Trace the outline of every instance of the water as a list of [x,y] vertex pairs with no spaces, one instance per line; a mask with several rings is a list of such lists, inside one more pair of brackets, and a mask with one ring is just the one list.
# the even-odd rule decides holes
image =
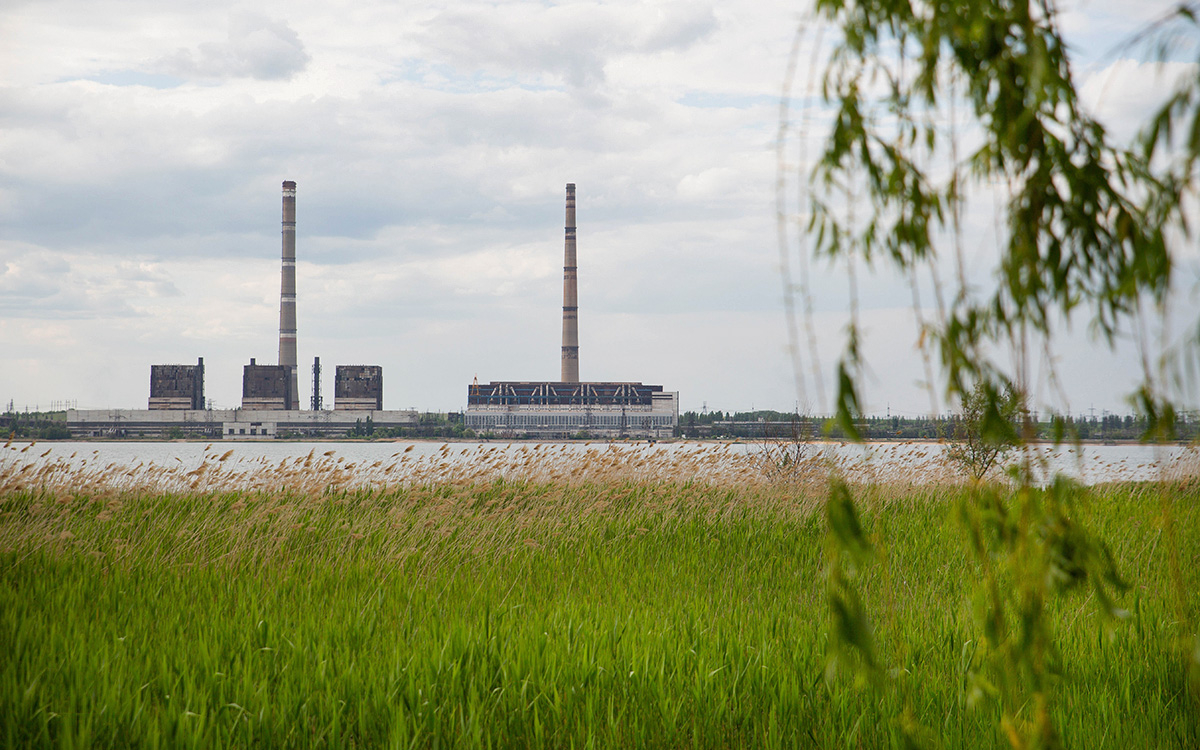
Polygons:
[[[685,479],[723,476],[729,480],[761,474],[764,444],[685,442],[648,443],[364,442],[138,442],[77,442],[13,443],[0,452],[0,480],[20,473],[23,480],[50,466],[47,475],[63,480],[70,477],[128,477],[166,485],[187,485],[195,480],[195,471],[205,465],[212,487],[234,485],[276,486],[299,476],[322,482],[334,477],[338,485],[461,478],[466,475],[521,478],[538,466],[541,477],[573,475],[599,462],[619,474],[627,471],[633,476]],[[1089,445],[1080,448],[1040,446],[1033,449],[1041,480],[1060,472],[1087,484],[1175,477],[1200,473],[1200,457],[1193,446]],[[862,445],[827,443],[804,445],[805,458],[836,463],[847,475],[860,480],[923,482],[943,480],[954,473],[944,460],[945,445],[933,443],[884,443]],[[471,474],[486,466],[491,473]],[[219,472],[224,482],[211,479]]]

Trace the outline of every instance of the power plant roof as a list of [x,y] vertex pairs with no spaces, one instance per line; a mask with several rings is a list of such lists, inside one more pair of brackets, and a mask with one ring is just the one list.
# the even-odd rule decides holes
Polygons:
[[501,405],[542,405],[551,406],[574,405],[652,405],[654,394],[663,392],[663,386],[629,382],[596,382],[592,383],[543,381],[496,381],[484,385],[476,383],[468,386],[468,406]]

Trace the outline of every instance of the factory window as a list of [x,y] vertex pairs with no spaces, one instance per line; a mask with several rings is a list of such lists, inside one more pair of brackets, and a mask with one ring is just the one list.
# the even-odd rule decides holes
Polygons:
[[245,430],[246,429],[242,428],[239,430],[239,434],[245,434]]
[[251,428],[250,430],[250,434],[252,435],[256,435],[257,433],[257,429],[255,428]]
[[228,433],[228,434],[232,435],[235,431],[234,428],[229,428]]

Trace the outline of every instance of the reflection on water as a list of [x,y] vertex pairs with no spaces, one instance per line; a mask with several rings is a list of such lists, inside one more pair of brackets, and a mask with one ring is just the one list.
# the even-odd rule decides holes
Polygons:
[[[961,476],[945,459],[945,445],[933,443],[805,444],[786,453],[798,461],[781,461],[783,454],[759,443],[667,442],[663,443],[347,442],[331,443],[251,442],[57,442],[36,444],[12,443],[0,452],[0,487],[52,486],[59,488],[98,486],[152,487],[167,490],[185,489],[288,488],[305,491],[366,485],[485,481],[495,478],[549,480],[628,479],[736,483],[773,481],[781,477],[825,477],[832,467],[855,482],[899,482],[917,484],[960,480]],[[1040,480],[1061,472],[1085,483],[1176,478],[1200,473],[1200,464],[1195,447],[1129,444],[1031,448],[1029,458]]]

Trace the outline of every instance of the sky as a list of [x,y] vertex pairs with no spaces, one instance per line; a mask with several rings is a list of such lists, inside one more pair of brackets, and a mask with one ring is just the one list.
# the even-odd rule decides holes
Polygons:
[[[0,394],[17,407],[146,408],[151,364],[206,362],[206,395],[218,409],[240,405],[242,364],[277,361],[281,181],[297,182],[297,306],[301,401],[308,404],[313,356],[325,365],[323,396],[331,404],[335,364],[375,364],[384,367],[384,408],[448,411],[463,409],[469,382],[556,379],[560,365],[564,186],[577,184],[581,378],[585,380],[634,380],[680,392],[680,409],[826,411],[849,305],[843,270],[817,267],[812,276],[818,374],[798,391],[787,331],[774,210],[781,85],[796,29],[809,19],[805,3],[665,2],[223,2],[212,0],[7,0],[0,11]],[[1084,102],[1115,134],[1126,137],[1190,64],[1155,66],[1120,42],[1171,7],[1171,2],[1075,0],[1060,4]],[[863,403],[868,414],[918,415],[948,407],[924,388],[911,294],[904,282],[882,271],[859,277],[868,374]],[[1048,354],[1060,383],[1057,409],[1121,411],[1142,370],[1135,346],[1099,347],[1077,321]],[[987,284],[994,259],[994,220],[968,216],[968,266]],[[1182,309],[1195,311],[1196,255],[1181,247]],[[812,373],[806,343],[800,366]]]

